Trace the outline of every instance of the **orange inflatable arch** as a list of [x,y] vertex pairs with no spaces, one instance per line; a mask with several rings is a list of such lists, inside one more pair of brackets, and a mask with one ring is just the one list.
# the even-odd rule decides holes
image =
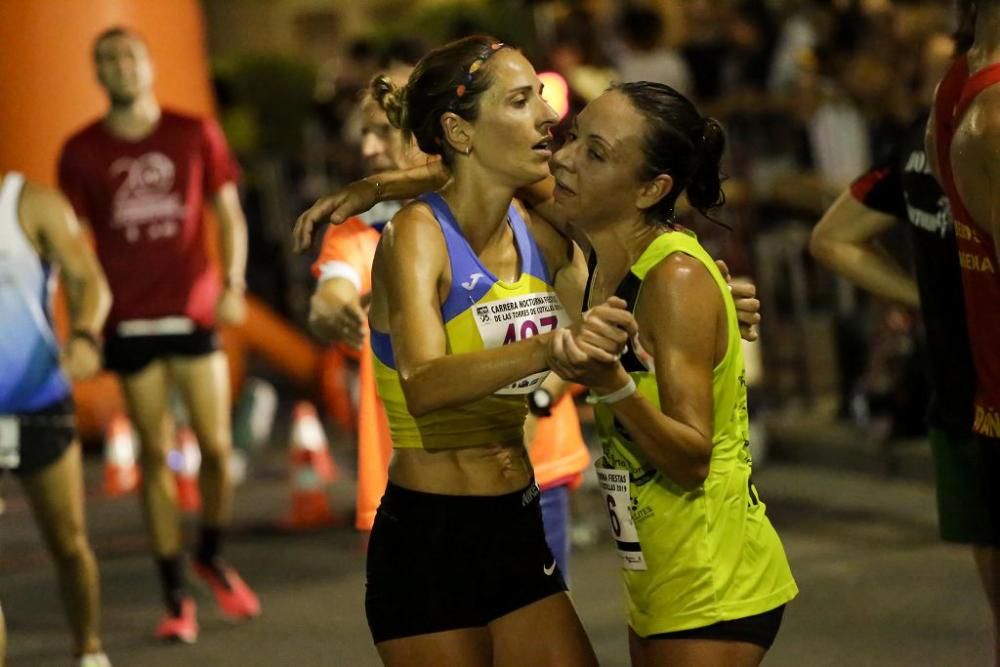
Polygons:
[[[199,3],[195,0],[78,0],[3,0],[4,19],[0,22],[0,171],[20,171],[36,182],[55,185],[56,161],[63,142],[73,132],[106,111],[106,99],[96,83],[91,53],[94,37],[111,26],[122,25],[137,31],[147,40],[156,72],[156,94],[163,105],[202,115],[215,114],[205,52],[205,28]],[[242,383],[246,353],[253,350],[303,386],[316,387],[320,365],[320,350],[308,339],[257,301],[251,299],[247,324],[237,330],[223,331],[223,339],[233,373],[234,393]],[[117,382],[107,374],[74,387],[81,433],[86,438],[101,433],[112,415],[123,408]],[[56,327],[65,335],[66,323],[65,307],[56,308]],[[208,234],[214,245],[216,235]]]

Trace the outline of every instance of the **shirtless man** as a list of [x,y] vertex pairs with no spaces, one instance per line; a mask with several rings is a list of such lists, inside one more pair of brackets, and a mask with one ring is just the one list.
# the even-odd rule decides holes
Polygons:
[[[960,15],[967,17],[974,8],[976,13],[973,43],[965,55],[958,57],[939,86],[927,134],[927,153],[933,169],[949,198],[954,218],[970,339],[977,377],[972,429],[980,441],[980,464],[990,480],[984,484],[987,506],[996,514],[1000,504],[1000,419],[1000,253],[1000,84],[1000,8],[1000,0],[978,0],[974,5],[967,0],[959,0]],[[993,611],[996,663],[1000,666],[1000,543],[993,542],[976,547],[976,560]]]

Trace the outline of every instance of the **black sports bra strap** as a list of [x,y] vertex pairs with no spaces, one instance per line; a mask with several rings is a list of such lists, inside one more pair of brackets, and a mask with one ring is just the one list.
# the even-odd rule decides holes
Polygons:
[[590,296],[592,288],[592,284],[597,263],[596,252],[591,251],[588,257],[588,274],[583,297],[583,310],[586,311],[590,306]]
[[[616,289],[615,295],[625,301],[629,310],[634,314],[637,303],[637,297],[643,281],[630,271]],[[635,353],[634,344],[630,341],[621,356],[620,360],[626,372],[644,372],[648,370]]]
[[[637,298],[642,282],[635,274],[629,271],[616,290],[615,295],[625,301],[630,311],[634,313]],[[626,348],[621,357],[621,362],[626,372],[642,372],[648,370],[635,354],[631,342]],[[588,258],[588,276],[583,299],[584,309],[589,309],[592,287],[597,261],[596,253],[592,251]]]

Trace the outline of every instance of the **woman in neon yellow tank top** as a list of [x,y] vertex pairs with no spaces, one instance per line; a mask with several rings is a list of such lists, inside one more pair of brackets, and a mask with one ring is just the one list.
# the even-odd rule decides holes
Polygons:
[[587,383],[597,400],[596,417],[605,453],[597,469],[624,569],[633,664],[710,667],[757,666],[777,634],[784,605],[798,594],[785,555],[750,477],[746,391],[737,319],[732,297],[715,263],[689,232],[672,225],[674,204],[681,192],[702,213],[723,203],[719,172],[725,137],[716,120],[702,117],[688,100],[667,86],[643,82],[617,85],[593,102],[578,116],[568,142],[552,159],[556,205],[588,237],[595,251],[586,299],[596,303],[613,295],[623,298],[635,314],[640,334],[618,362],[590,362],[570,331],[560,331],[553,345],[560,362],[552,367],[564,377]]

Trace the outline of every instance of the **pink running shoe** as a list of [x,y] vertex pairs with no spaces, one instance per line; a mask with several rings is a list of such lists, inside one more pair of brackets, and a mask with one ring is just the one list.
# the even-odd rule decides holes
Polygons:
[[160,621],[155,634],[156,638],[168,641],[178,641],[188,644],[192,644],[196,642],[199,630],[196,615],[196,607],[192,598],[188,597],[181,602],[181,614],[177,616],[166,616]]
[[227,566],[211,567],[195,561],[192,566],[196,574],[212,589],[219,607],[223,614],[233,620],[240,620],[253,618],[259,615],[261,611],[259,600],[256,594],[249,588],[232,567]]

